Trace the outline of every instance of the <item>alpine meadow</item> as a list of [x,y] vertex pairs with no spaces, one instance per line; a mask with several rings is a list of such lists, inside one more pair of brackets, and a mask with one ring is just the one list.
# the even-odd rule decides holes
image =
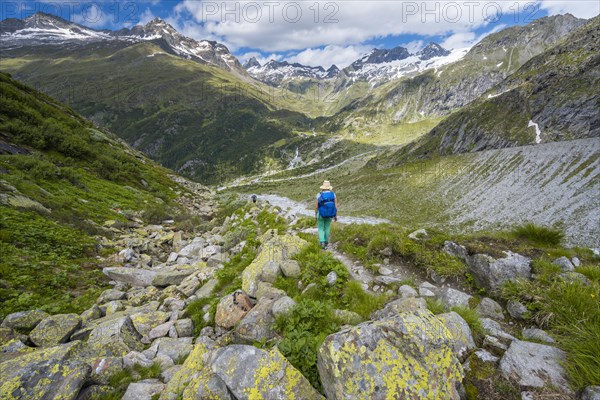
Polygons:
[[2,1],[0,11],[0,399],[13,400],[409,400],[600,400],[600,2],[587,0],[475,1],[350,1],[150,0],[77,2]]

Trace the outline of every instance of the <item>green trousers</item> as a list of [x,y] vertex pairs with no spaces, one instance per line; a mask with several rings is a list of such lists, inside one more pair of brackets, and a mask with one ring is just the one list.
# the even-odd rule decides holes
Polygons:
[[318,229],[319,236],[319,240],[321,243],[325,242],[329,242],[330,231],[330,227],[332,219],[333,218],[323,218],[319,215],[317,215]]

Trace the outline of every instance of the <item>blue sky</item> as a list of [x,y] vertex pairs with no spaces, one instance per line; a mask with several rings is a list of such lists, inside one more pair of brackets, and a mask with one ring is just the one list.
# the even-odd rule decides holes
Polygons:
[[153,0],[120,1],[100,0],[91,2],[65,1],[20,1],[12,2],[3,0],[0,11],[0,18],[23,18],[37,11],[52,13],[66,19],[99,29],[117,29],[147,22],[156,16],[164,19],[185,35],[198,39],[215,40],[225,44],[242,62],[254,55],[263,63],[271,58],[327,67],[334,63],[343,68],[374,47],[388,49],[402,44],[415,52],[430,41],[438,42],[448,49],[470,47],[488,34],[516,24],[522,25],[545,16],[569,12],[578,17],[589,18],[600,13],[600,1],[594,0],[475,1],[447,1],[353,0],[333,1],[245,0],[241,1],[179,0],[160,1]]

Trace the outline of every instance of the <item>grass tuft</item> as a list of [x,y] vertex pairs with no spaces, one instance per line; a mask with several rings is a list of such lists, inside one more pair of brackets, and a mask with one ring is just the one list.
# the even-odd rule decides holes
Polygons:
[[516,238],[528,241],[539,246],[556,246],[560,245],[564,238],[564,233],[557,229],[540,226],[530,223],[525,223],[525,224],[515,227],[512,232]]

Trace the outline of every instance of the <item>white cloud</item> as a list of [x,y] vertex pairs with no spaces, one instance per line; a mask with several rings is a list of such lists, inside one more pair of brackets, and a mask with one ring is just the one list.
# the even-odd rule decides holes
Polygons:
[[443,2],[386,1],[376,0],[371,1],[307,2],[281,1],[277,2],[259,1],[226,1],[220,2],[185,0],[176,6],[174,12],[183,25],[189,24],[191,14],[195,25],[201,27],[195,34],[205,37],[210,36],[224,39],[235,48],[247,47],[259,49],[265,52],[300,50],[325,46],[348,46],[391,35],[413,34],[429,36],[468,32],[494,23],[494,18],[498,12],[512,12],[509,7],[525,2],[461,1]]
[[291,62],[297,62],[304,65],[315,66],[324,66],[327,70],[333,63],[340,68],[346,67],[372,49],[372,46],[362,45],[338,46],[332,45],[321,48],[314,49],[310,48],[303,51],[297,54],[287,58]]
[[499,31],[507,27],[503,24],[499,24],[492,29],[480,35],[476,35],[475,33],[471,32],[463,32],[455,33],[449,36],[439,44],[443,47],[448,50],[465,48],[471,47],[480,41],[487,36],[491,34]]
[[136,24],[144,25],[155,18],[156,17],[149,8],[147,8],[140,14],[138,23]]
[[540,7],[552,15],[570,13],[579,18],[592,18],[600,14],[600,2],[594,0],[590,1],[582,0],[584,1],[550,0],[542,0],[540,3]]

